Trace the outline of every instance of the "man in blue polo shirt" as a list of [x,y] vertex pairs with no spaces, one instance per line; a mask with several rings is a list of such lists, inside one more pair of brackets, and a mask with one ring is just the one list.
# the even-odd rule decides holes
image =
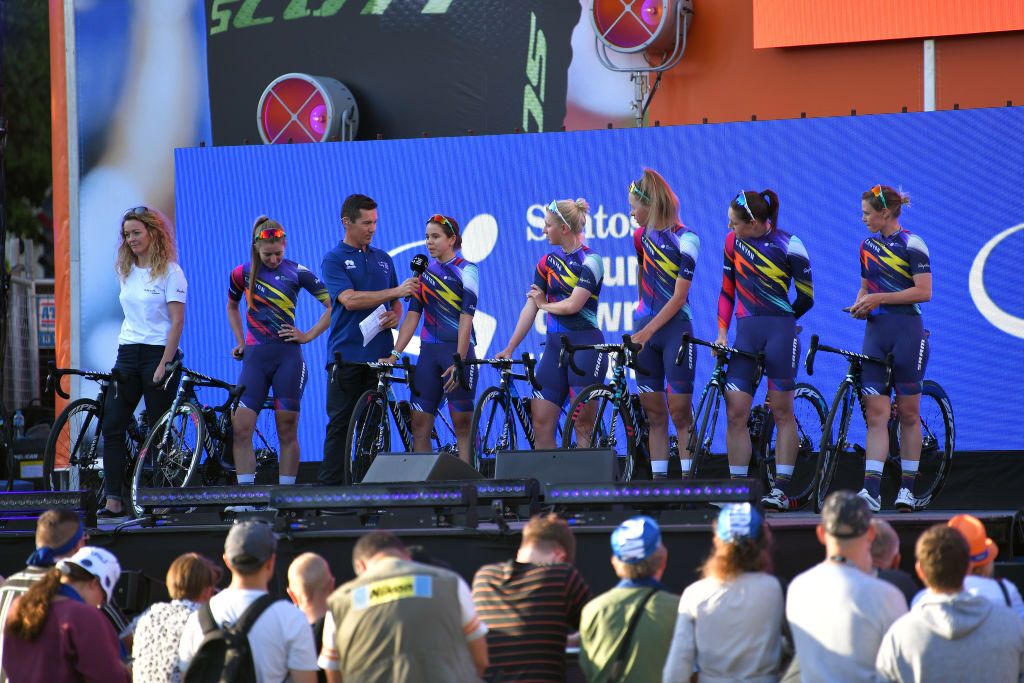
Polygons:
[[[385,252],[370,245],[377,228],[378,215],[376,202],[365,195],[355,194],[347,197],[343,204],[341,216],[345,231],[345,238],[323,258],[321,273],[332,299],[331,328],[329,340],[329,357],[333,359],[335,353],[340,352],[344,360],[357,362],[374,361],[393,352],[393,335],[390,329],[397,326],[402,312],[401,298],[412,294],[418,284],[418,278],[410,278],[399,285],[392,258]],[[327,396],[328,423],[324,447],[324,456],[318,477],[321,484],[345,484],[345,443],[350,419],[358,398],[365,391],[376,388],[376,376],[369,368],[348,367],[338,370],[338,382],[329,382]],[[359,324],[375,309],[382,304],[388,309],[382,322],[383,330],[365,346]]]

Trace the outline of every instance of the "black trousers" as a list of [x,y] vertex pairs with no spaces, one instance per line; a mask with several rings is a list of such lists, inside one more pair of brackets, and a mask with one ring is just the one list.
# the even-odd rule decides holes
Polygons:
[[106,397],[102,429],[103,439],[103,463],[105,474],[105,493],[108,498],[122,499],[125,482],[124,471],[128,453],[126,438],[127,426],[140,400],[144,398],[148,421],[151,426],[169,409],[177,391],[180,380],[180,372],[169,382],[166,390],[153,383],[153,377],[165,350],[164,346],[137,344],[119,345],[115,368],[122,374],[115,393],[112,387]]
[[364,367],[344,367],[337,372],[338,381],[328,383],[326,408],[328,417],[324,447],[324,456],[318,475],[318,483],[329,485],[348,485],[345,466],[345,462],[349,455],[345,452],[347,435],[350,421],[358,399],[363,393],[376,388],[377,380],[376,374],[372,369]]

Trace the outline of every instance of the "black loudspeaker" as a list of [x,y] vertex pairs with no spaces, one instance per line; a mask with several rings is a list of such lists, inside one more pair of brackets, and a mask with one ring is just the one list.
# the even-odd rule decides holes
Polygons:
[[400,482],[418,482],[479,479],[483,476],[474,468],[457,457],[446,453],[385,453],[377,456],[373,461],[362,482],[381,484]]
[[615,453],[609,449],[563,449],[565,450],[499,452],[496,459],[495,470],[495,479],[515,479],[534,478],[543,486],[548,483],[556,484],[582,482],[616,481],[618,470]]

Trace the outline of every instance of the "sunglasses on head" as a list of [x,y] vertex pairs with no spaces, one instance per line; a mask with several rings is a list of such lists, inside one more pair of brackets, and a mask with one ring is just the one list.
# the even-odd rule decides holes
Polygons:
[[547,210],[552,213],[556,214],[562,222],[564,224],[568,227],[570,227],[568,222],[558,209],[557,204],[557,200],[552,200],[552,202],[548,205]]
[[138,206],[127,209],[123,214],[122,218],[122,222],[126,221],[134,216],[140,216],[151,211],[147,206]]
[[871,188],[870,192],[872,193],[874,197],[881,201],[884,210],[888,208],[887,203],[883,191],[882,186],[879,184]]
[[261,240],[275,240],[284,238],[286,234],[282,228],[268,228],[259,231],[254,238],[254,242]]
[[650,197],[640,188],[637,181],[631,181],[629,188],[630,193],[636,195],[645,201],[650,201]]
[[441,225],[447,226],[453,235],[458,235],[459,231],[449,219],[443,215],[439,214],[435,214],[428,219],[427,223],[435,223]]
[[739,206],[743,208],[749,217],[752,222],[756,220],[748,203],[745,193],[745,191],[741,191],[736,197],[734,201]]

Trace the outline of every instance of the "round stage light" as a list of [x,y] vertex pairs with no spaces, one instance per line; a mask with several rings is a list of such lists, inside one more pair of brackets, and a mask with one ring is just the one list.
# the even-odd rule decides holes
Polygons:
[[679,11],[678,6],[679,0],[593,0],[591,18],[598,40],[614,51],[625,53],[652,51],[669,52],[677,41]]
[[332,140],[346,141],[354,139],[358,130],[359,116],[357,103],[350,90],[343,83],[331,78],[298,73],[290,73],[278,77],[267,86],[260,99],[257,112],[257,123],[261,138],[265,144],[278,144],[292,142],[324,142]]

